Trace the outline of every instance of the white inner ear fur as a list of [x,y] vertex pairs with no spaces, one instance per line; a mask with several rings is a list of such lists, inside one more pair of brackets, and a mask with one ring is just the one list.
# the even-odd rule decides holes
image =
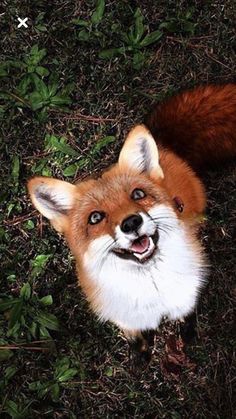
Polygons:
[[157,145],[154,139],[151,134],[148,130],[144,125],[138,125],[131,130],[129,134],[121,151],[119,158],[119,166],[133,169],[138,171],[138,173],[148,172],[150,176],[152,175],[160,178],[164,178],[163,172],[159,164],[159,155]]
[[66,215],[66,212],[72,208],[74,200],[74,196],[75,186],[66,182],[54,179],[47,178],[42,177],[38,177],[30,180],[28,186],[31,198],[34,205],[38,210],[41,213],[47,218],[52,221],[57,218]]

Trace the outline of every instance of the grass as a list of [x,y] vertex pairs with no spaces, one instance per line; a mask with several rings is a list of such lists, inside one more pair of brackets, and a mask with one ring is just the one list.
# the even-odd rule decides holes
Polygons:
[[[73,259],[63,241],[33,209],[26,194],[25,181],[34,174],[52,175],[72,181],[79,180],[91,174],[96,175],[116,160],[125,134],[132,125],[140,121],[155,102],[181,89],[210,82],[220,83],[233,81],[235,76],[234,33],[234,8],[231,1],[220,2],[168,1],[106,1],[104,9],[102,2],[80,2],[72,3],[66,0],[56,0],[53,4],[40,0],[34,7],[27,1],[3,1],[0,7],[1,40],[0,65],[1,166],[0,211],[1,294],[0,313],[0,416],[8,418],[44,417],[53,418],[112,417],[139,418],[210,418],[227,419],[233,417],[234,408],[233,401],[234,361],[233,308],[235,268],[235,190],[236,172],[234,166],[205,174],[208,196],[207,224],[201,234],[212,266],[209,282],[199,301],[197,323],[199,336],[188,349],[188,355],[196,368],[184,368],[177,374],[166,374],[161,366],[165,353],[165,343],[170,334],[177,331],[178,325],[163,323],[156,336],[152,363],[144,373],[131,372],[127,344],[117,329],[108,324],[101,325],[92,314],[77,285]],[[17,29],[16,16],[29,17],[29,29]],[[144,37],[160,31],[161,36],[154,35],[152,43],[139,46]],[[105,58],[101,52],[113,49],[113,53]],[[134,44],[135,35],[140,39]]]

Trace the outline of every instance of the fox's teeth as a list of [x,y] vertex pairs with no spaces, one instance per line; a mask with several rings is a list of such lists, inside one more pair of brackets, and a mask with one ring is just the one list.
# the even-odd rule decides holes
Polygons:
[[148,258],[150,256],[151,256],[155,249],[155,246],[152,238],[150,236],[149,238],[149,245],[146,251],[142,253],[139,253],[133,252],[134,256],[140,260],[142,260]]

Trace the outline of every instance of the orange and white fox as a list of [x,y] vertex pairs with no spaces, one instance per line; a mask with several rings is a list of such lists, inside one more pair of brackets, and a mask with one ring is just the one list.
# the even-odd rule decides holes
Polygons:
[[157,328],[164,316],[172,320],[183,318],[194,310],[200,291],[206,279],[206,260],[197,232],[205,210],[206,198],[204,187],[196,172],[201,175],[202,166],[217,165],[220,161],[236,157],[236,84],[228,84],[223,86],[211,86],[200,87],[182,93],[158,105],[146,120],[145,125],[138,125],[131,130],[120,153],[118,162],[103,173],[101,177],[83,181],[75,185],[59,180],[43,177],[35,177],[28,182],[29,191],[33,204],[44,216],[48,218],[57,231],[63,233],[76,261],[79,282],[93,310],[102,321],[109,321],[121,328],[130,339],[140,338],[144,331]]

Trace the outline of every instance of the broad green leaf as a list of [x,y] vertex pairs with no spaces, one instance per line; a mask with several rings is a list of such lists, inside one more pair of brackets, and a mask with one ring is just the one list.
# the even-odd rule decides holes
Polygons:
[[52,172],[50,168],[46,167],[44,168],[43,168],[42,172],[42,176],[52,177],[50,176],[52,176]]
[[42,303],[44,305],[49,306],[47,305],[52,305],[53,301],[52,296],[50,295],[46,295],[48,296],[43,297],[39,300],[41,304]]
[[59,382],[65,382],[69,380],[75,376],[78,372],[79,371],[75,368],[70,368],[68,369],[60,375],[57,378]]
[[84,29],[83,29],[79,31],[78,35],[78,39],[81,41],[88,41],[90,37],[90,34],[88,30]]
[[31,295],[31,287],[29,283],[28,282],[24,284],[20,291],[20,295],[25,301],[26,299],[26,301],[30,299]]
[[6,368],[4,372],[4,377],[7,381],[11,379],[15,374],[17,372],[17,368],[14,366],[10,366]]
[[10,203],[7,207],[7,214],[8,218],[9,216],[14,208],[15,208],[15,204],[14,203]]
[[159,25],[159,29],[166,29],[167,31],[172,33],[180,31],[179,30],[179,26],[177,21],[167,21],[165,22],[164,22]]
[[20,412],[19,412],[17,404],[13,401],[11,400],[7,400],[5,409],[7,413],[11,416],[12,419],[20,419],[21,417]]
[[59,322],[55,315],[48,313],[40,312],[37,317],[37,320],[41,325],[50,330],[53,330],[58,331],[60,328]]
[[9,322],[9,327],[11,330],[20,319],[23,307],[23,300],[19,300],[17,304],[15,304],[10,313]]
[[59,379],[57,378],[64,373],[68,368],[69,370],[70,364],[70,359],[68,357],[64,357],[62,358],[57,360],[55,364],[55,370],[54,375],[55,379]]
[[133,37],[135,45],[136,44],[139,42],[143,35],[144,31],[145,27],[144,29],[143,21],[144,17],[143,16],[140,8],[138,8],[135,13],[134,15],[135,19],[135,27]]
[[43,77],[45,77],[49,75],[49,71],[44,67],[40,66],[37,66],[36,69],[37,74]]
[[49,83],[48,87],[49,95],[50,97],[55,96],[59,88],[59,86],[58,81],[54,81],[51,83]]
[[5,300],[0,300],[0,312],[2,312],[6,311],[16,304],[21,300],[19,299],[11,299],[4,301]]
[[40,339],[44,339],[51,338],[50,334],[46,328],[47,327],[45,327],[41,325],[39,328]]
[[23,96],[25,96],[27,92],[29,86],[32,81],[31,76],[29,75],[27,75],[22,79],[17,87],[17,91]]
[[91,22],[96,25],[101,21],[105,10],[105,0],[97,0],[96,6],[96,10],[95,11],[92,15],[91,18]]
[[36,338],[37,334],[37,328],[38,330],[37,323],[33,321],[29,327],[28,328],[29,331],[31,335],[35,338]]
[[37,92],[40,93],[41,96],[44,100],[48,100],[49,98],[49,93],[47,85],[44,82],[41,78],[39,78],[37,74],[32,74],[31,76],[35,86]]
[[35,69],[35,65],[29,65],[28,68],[28,72],[29,74],[34,73]]
[[3,361],[5,361],[9,359],[13,356],[13,352],[11,350],[5,349],[0,349],[0,362]]
[[56,106],[66,105],[70,105],[72,102],[72,101],[69,97],[65,96],[61,96],[57,95],[55,96],[53,96],[50,101],[51,103],[52,104]]
[[104,372],[106,376],[111,377],[113,376],[113,368],[109,366],[108,366],[105,371],[106,372]]
[[4,77],[8,75],[8,73],[4,67],[2,66],[4,65],[0,65],[0,77]]
[[44,382],[41,388],[41,389],[38,390],[38,396],[39,398],[43,398],[50,390],[50,382],[46,382],[45,384]]
[[13,67],[19,69],[24,69],[26,67],[25,63],[19,60],[9,60],[4,63],[7,68]]
[[79,169],[83,169],[84,168],[88,165],[89,165],[89,164],[91,160],[90,158],[82,158],[75,164],[77,164],[77,168]]
[[48,255],[40,254],[42,255],[37,255],[31,262],[32,271],[31,274],[32,277],[35,277],[41,273],[44,269],[48,261],[51,257],[53,255],[49,254]]
[[[11,283],[15,282],[16,278],[16,275],[15,274],[11,274],[7,276],[7,281]],[[14,300],[15,302],[15,299]]]
[[39,24],[35,26],[35,29],[39,31],[40,32],[46,32],[47,30],[47,26],[42,24]]
[[25,58],[25,60],[26,64],[30,65],[34,65],[35,66],[45,57],[47,53],[46,49],[40,49],[39,50],[38,45],[34,45],[31,49],[28,57]]
[[60,393],[60,387],[58,383],[53,383],[55,384],[52,384],[50,388],[50,392],[52,397],[53,402],[58,402]]
[[89,22],[78,18],[79,19],[73,19],[72,22],[74,24],[85,27],[89,26]]
[[163,36],[163,32],[159,30],[157,30],[145,36],[143,40],[139,43],[140,47],[145,47],[152,44],[156,42]]
[[139,51],[137,52],[133,55],[133,68],[137,70],[138,70],[143,66],[145,61],[145,56],[143,52]]
[[74,176],[78,169],[78,165],[76,164],[72,164],[68,166],[63,170],[63,175],[67,177],[67,176],[69,177],[70,176]]
[[109,144],[114,142],[116,138],[113,136],[106,136],[97,142],[90,153],[92,155],[94,155],[98,153],[105,147]]
[[18,334],[21,326],[20,327],[20,322],[17,321],[14,325],[14,326],[10,328],[9,326],[7,333],[7,337],[12,337],[12,336],[16,338],[18,338]]
[[33,382],[29,384],[29,389],[34,391],[38,391],[39,390],[43,387],[45,386],[38,380],[38,381]]
[[68,145],[63,142],[62,143],[62,138],[59,140],[56,136],[52,135],[51,136],[47,135],[45,138],[46,146],[47,150],[51,148],[57,151],[60,151],[65,154],[74,157],[78,157],[79,155],[79,153]]
[[35,228],[34,222],[32,220],[28,220],[24,223],[24,226],[27,230],[31,230]]
[[114,57],[120,54],[124,54],[127,49],[126,47],[122,47],[118,48],[113,48],[104,50],[99,53],[99,58],[105,59],[109,59]]
[[37,110],[41,108],[45,105],[45,101],[42,97],[40,92],[35,91],[31,93],[28,98],[31,106],[32,110]]
[[14,183],[16,184],[18,183],[20,167],[20,160],[18,156],[16,154],[14,157],[13,155],[12,168],[12,175]]

